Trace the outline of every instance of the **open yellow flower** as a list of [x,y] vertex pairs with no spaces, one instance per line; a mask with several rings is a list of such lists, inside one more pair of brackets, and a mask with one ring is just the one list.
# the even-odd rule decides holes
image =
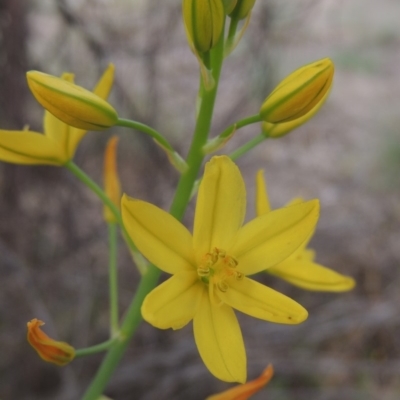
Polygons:
[[247,277],[271,267],[285,259],[305,241],[314,229],[319,215],[319,202],[315,200],[280,209],[254,219],[243,226],[246,206],[246,191],[239,169],[227,156],[214,157],[206,164],[205,171],[198,193],[193,235],[178,221],[168,213],[149,203],[124,196],[122,200],[122,217],[127,231],[143,255],[162,270],[173,276],[153,290],[145,299],[142,306],[142,314],[145,320],[161,329],[180,329],[193,319],[195,340],[201,357],[210,371],[221,380],[242,382],[246,381],[246,355],[241,331],[236,317],[232,308],[257,318],[277,323],[298,324],[307,318],[307,311],[293,300]]
[[[48,111],[44,112],[44,135],[38,132],[28,130],[16,131],[0,130],[0,160],[3,161],[17,164],[36,165],[52,165],[61,166],[73,158],[77,147],[87,131],[75,128],[68,125],[58,119]],[[114,67],[111,63],[98,82],[93,92],[103,99],[107,98],[112,87],[114,72]],[[62,78],[67,81],[73,82],[74,75],[69,73],[63,73]]]
[[52,339],[41,330],[40,326],[44,325],[44,322],[35,318],[27,323],[28,332],[27,335],[27,339],[30,344],[37,352],[43,360],[55,364],[59,366],[63,366],[71,362],[75,356],[75,349],[66,342],[56,341]]
[[[266,270],[267,273],[277,276],[289,282],[294,285],[308,290],[321,291],[339,292],[351,290],[355,286],[355,282],[353,278],[338,273],[314,262],[315,254],[313,250],[306,248],[312,236],[312,233],[301,245],[296,251],[292,253],[289,257],[278,264]],[[256,205],[257,215],[260,216],[273,212],[270,207],[266,186],[262,170],[257,172],[256,185]],[[289,204],[301,204],[303,199],[295,199]]]
[[257,378],[244,384],[238,385],[232,388],[220,393],[207,397],[206,400],[247,400],[254,394],[260,391],[271,379],[273,375],[274,371],[272,365],[268,365],[264,370],[261,375]]

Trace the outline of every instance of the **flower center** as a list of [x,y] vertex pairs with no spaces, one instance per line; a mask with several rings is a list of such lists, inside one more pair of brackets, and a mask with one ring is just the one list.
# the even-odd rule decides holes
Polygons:
[[215,248],[211,251],[213,252],[206,253],[197,269],[198,276],[200,277],[201,281],[208,285],[214,286],[223,292],[227,291],[229,287],[228,283],[229,279],[234,278],[238,280],[243,279],[243,274],[236,270],[238,263],[233,257],[226,254],[226,250]]

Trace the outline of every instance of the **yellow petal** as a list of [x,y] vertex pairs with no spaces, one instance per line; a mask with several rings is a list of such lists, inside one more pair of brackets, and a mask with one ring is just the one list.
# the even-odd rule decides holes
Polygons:
[[188,230],[178,221],[168,213],[149,203],[142,201],[130,198],[124,194],[121,205],[122,211],[122,218],[127,231],[133,241],[141,253],[151,262],[164,271],[171,274],[187,271],[194,271],[195,267],[192,243],[192,238]]
[[282,261],[297,249],[311,234],[314,230],[319,216],[319,200],[312,200],[303,203],[275,210],[254,219],[247,224],[240,230],[235,245],[228,251],[238,262],[238,270],[246,275],[253,274],[273,266]]
[[206,400],[245,400],[249,399],[252,395],[260,391],[271,379],[273,375],[274,371],[272,365],[268,365],[259,377],[255,379],[244,384],[238,385],[232,388],[220,393],[207,397]]
[[242,280],[230,279],[228,291],[219,293],[219,297],[223,302],[240,311],[253,317],[276,323],[291,324],[297,324],[302,322],[307,318],[308,314],[307,310],[290,298],[280,293],[249,278],[244,277]]
[[242,224],[244,219],[246,203],[246,192],[243,180],[237,166],[227,156],[214,157],[206,164],[204,176],[200,185],[195,214],[193,241],[197,259],[198,260],[215,247],[226,250],[231,245],[232,241]]
[[221,380],[229,382],[237,382],[244,383],[246,380],[246,355],[241,331],[236,317],[231,307],[224,305],[217,306],[211,305],[208,294],[203,292],[201,303],[197,313],[194,318],[194,334],[197,347],[202,358],[205,364],[212,374]]
[[0,160],[7,162],[19,164],[40,165],[61,165],[64,161],[56,144],[40,133],[32,131],[12,131],[0,130]]
[[105,100],[107,99],[112,88],[112,86],[114,81],[114,77],[115,67],[111,62],[106,69],[97,83],[93,91],[94,94]]
[[260,169],[257,173],[256,180],[256,210],[257,216],[260,216],[267,213],[271,211],[271,209],[267,192],[267,189],[264,177],[264,171]]
[[355,282],[353,278],[338,273],[330,269],[318,264],[304,260],[286,260],[276,266],[269,269],[266,271],[269,273],[279,277],[297,286],[307,290],[320,291],[339,292],[351,290],[355,286]]
[[143,302],[141,310],[143,318],[152,325],[160,329],[179,329],[183,327],[192,320],[197,311],[200,299],[201,299],[202,291],[206,291],[206,287],[200,282],[195,272],[189,272],[185,273],[180,273],[173,276],[149,293]]

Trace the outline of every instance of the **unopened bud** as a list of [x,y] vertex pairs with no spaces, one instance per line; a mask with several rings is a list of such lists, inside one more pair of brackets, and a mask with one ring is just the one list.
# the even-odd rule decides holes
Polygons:
[[203,53],[208,51],[216,45],[221,36],[223,29],[225,17],[223,0],[183,0],[183,17],[186,31],[190,45],[198,52]]
[[224,9],[226,14],[228,15],[231,14],[234,9],[236,5],[238,0],[223,0]]
[[326,58],[299,68],[283,80],[266,99],[261,107],[260,114],[264,121],[275,124],[279,123],[283,123],[295,120],[304,116],[308,113],[322,101],[325,100],[327,92],[330,90],[334,73],[334,66],[330,58]]
[[236,18],[234,19],[240,20],[246,18],[251,11],[254,6],[256,0],[237,0],[237,4],[236,5],[230,14],[229,14],[231,18]]
[[89,130],[104,130],[116,124],[118,117],[116,110],[106,101],[92,92],[65,80],[57,77],[36,71],[31,71],[27,73],[27,78],[29,87],[36,99],[43,107],[60,120],[69,125],[80,129]]

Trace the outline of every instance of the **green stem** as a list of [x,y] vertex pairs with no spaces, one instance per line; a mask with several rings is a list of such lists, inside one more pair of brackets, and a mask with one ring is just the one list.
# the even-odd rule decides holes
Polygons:
[[90,347],[79,349],[76,350],[75,354],[75,358],[76,358],[93,354],[107,350],[112,346],[117,339],[116,337],[113,338],[108,340],[104,342]]
[[144,274],[143,267],[143,262],[142,258],[133,242],[127,233],[122,221],[121,215],[118,209],[114,203],[110,199],[97,183],[96,183],[82,170],[72,161],[70,159],[64,166],[76,177],[97,195],[103,203],[104,205],[108,206],[111,211],[115,217],[122,230],[122,232],[124,239],[132,251],[132,256],[141,274]]
[[[190,198],[191,191],[202,164],[203,159],[202,146],[206,143],[210,129],[214,106],[223,59],[223,37],[222,37],[217,45],[211,52],[211,61],[212,71],[215,82],[215,86],[211,90],[207,91],[200,87],[200,91],[203,95],[194,133],[193,141],[188,153],[187,162],[189,167],[187,171],[181,175],[170,211],[173,216],[178,219],[182,218]],[[102,393],[125,351],[131,338],[136,330],[141,320],[140,308],[145,297],[155,286],[159,278],[160,272],[155,266],[150,266],[140,281],[137,291],[124,319],[121,329],[121,340],[115,343],[108,352],[91,384],[87,390],[82,400],[97,400]]]
[[257,114],[245,118],[241,120],[240,120],[226,128],[226,129],[218,136],[223,138],[229,136],[232,132],[233,130],[237,130],[243,127],[251,124],[260,122],[261,118],[259,114]]
[[110,319],[111,337],[114,337],[118,333],[119,329],[118,302],[118,283],[117,260],[117,225],[113,222],[108,222],[109,242],[109,285],[110,307]]
[[237,160],[239,158],[262,142],[268,138],[264,135],[266,134],[261,133],[242,146],[235,150],[235,151],[228,155],[233,161]]
[[149,126],[139,122],[131,120],[119,118],[117,124],[116,123],[117,126],[126,127],[137,130],[149,135],[150,136],[154,139],[163,147],[174,152],[175,151],[168,141],[165,138],[165,137],[156,130]]
[[231,18],[229,28],[229,30],[226,42],[226,49],[228,52],[229,53],[234,43],[235,36],[236,34],[237,28],[239,21],[237,18]]

